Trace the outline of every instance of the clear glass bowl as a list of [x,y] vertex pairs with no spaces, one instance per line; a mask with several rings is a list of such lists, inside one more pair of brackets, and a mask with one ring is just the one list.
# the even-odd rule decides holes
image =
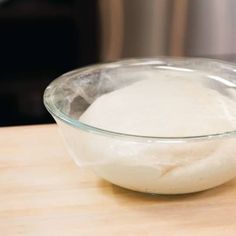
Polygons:
[[124,87],[141,80],[147,71],[152,70],[172,69],[194,71],[202,71],[211,75],[216,80],[222,77],[225,79],[224,84],[215,88],[227,97],[227,90],[236,88],[236,69],[235,65],[215,60],[198,58],[175,58],[162,57],[158,58],[132,59],[109,63],[90,66],[67,73],[56,79],[45,89],[44,102],[47,109],[56,120],[70,154],[78,165],[92,170],[99,176],[117,185],[137,191],[164,194],[175,194],[195,192],[211,188],[220,185],[236,176],[236,162],[235,158],[236,150],[235,130],[219,133],[203,134],[195,136],[181,137],[152,137],[113,132],[88,125],[79,121],[79,117],[99,96]]

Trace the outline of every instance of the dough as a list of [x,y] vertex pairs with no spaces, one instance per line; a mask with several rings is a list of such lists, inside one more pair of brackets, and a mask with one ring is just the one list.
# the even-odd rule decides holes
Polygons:
[[[199,72],[184,72],[160,71],[156,70],[151,78],[141,80],[130,85],[99,97],[80,117],[81,122],[103,129],[120,133],[145,136],[166,137],[179,137],[203,135],[236,130],[236,97],[234,88],[228,88],[223,84],[210,78],[206,74]],[[214,187],[227,181],[235,176],[236,165],[235,156],[235,137],[198,140],[185,142],[162,142],[154,140],[137,139],[97,135],[81,135],[80,140],[81,146],[85,151],[88,162],[97,174],[115,184],[131,189],[144,192],[172,194],[194,192]]]
[[80,121],[93,126],[112,131],[121,133],[138,135],[164,137],[191,136],[203,135],[236,130],[236,101],[235,92],[233,93],[234,97],[223,94],[217,90],[209,87],[206,81],[210,81],[210,79],[204,78],[204,74],[198,73],[197,72],[188,74],[176,72],[169,72],[169,74],[162,72],[156,72],[151,79],[142,80],[131,85],[102,96],[97,99],[86,111],[80,118]]

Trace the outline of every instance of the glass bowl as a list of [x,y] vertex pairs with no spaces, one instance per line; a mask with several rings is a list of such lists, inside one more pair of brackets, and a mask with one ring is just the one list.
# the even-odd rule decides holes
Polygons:
[[236,86],[236,66],[222,61],[199,58],[175,58],[161,57],[158,58],[130,59],[116,62],[94,65],[72,71],[61,76],[52,82],[46,89],[44,95],[44,104],[56,121],[58,125],[70,154],[78,166],[88,168],[104,179],[119,186],[129,189],[143,192],[163,194],[177,194],[188,193],[205,190],[222,184],[236,176],[236,162],[235,158],[236,150],[235,130],[231,130],[186,136],[163,136],[157,137],[115,132],[95,127],[79,121],[81,115],[95,100],[104,94],[120,89],[144,79],[147,72],[154,70],[183,71],[190,73],[200,71],[208,74],[207,79],[211,87],[225,96],[229,96]]

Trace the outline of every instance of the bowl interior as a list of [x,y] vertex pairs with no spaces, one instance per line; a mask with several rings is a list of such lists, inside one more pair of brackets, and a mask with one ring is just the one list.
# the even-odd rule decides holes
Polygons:
[[90,127],[85,124],[83,124],[78,120],[81,115],[96,99],[102,95],[124,87],[141,80],[148,78],[148,74],[153,71],[159,70],[164,71],[171,71],[191,73],[195,71],[207,72],[209,80],[207,81],[208,85],[221,93],[225,96],[230,96],[228,89],[236,88],[236,67],[231,64],[216,60],[197,58],[149,58],[147,59],[133,59],[91,66],[76,70],[65,74],[52,82],[45,91],[44,100],[46,107],[53,116],[76,126],[85,126]]

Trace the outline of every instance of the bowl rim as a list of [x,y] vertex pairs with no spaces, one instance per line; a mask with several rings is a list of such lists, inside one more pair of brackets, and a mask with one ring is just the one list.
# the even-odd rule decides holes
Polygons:
[[179,57],[163,56],[154,57],[128,58],[107,62],[94,64],[90,65],[77,69],[68,72],[63,74],[52,81],[46,88],[43,95],[43,101],[46,108],[56,121],[60,120],[61,121],[75,128],[91,133],[113,137],[124,138],[135,140],[153,142],[153,141],[162,142],[182,142],[202,140],[206,140],[218,138],[229,137],[236,135],[236,130],[222,132],[203,135],[183,136],[148,136],[138,135],[126,133],[121,133],[104,129],[99,128],[82,122],[78,120],[73,118],[59,110],[55,105],[52,100],[52,94],[57,85],[64,79],[69,77],[73,75],[91,71],[95,69],[110,68],[114,68],[119,67],[123,65],[133,65],[130,63],[142,63],[144,66],[146,62],[149,66],[151,61],[155,61],[155,65],[158,62],[168,66],[167,62],[176,61],[197,61],[214,62],[219,63],[226,66],[225,68],[230,69],[234,72],[236,78],[236,64],[228,62],[222,60],[206,58],[198,57]]

